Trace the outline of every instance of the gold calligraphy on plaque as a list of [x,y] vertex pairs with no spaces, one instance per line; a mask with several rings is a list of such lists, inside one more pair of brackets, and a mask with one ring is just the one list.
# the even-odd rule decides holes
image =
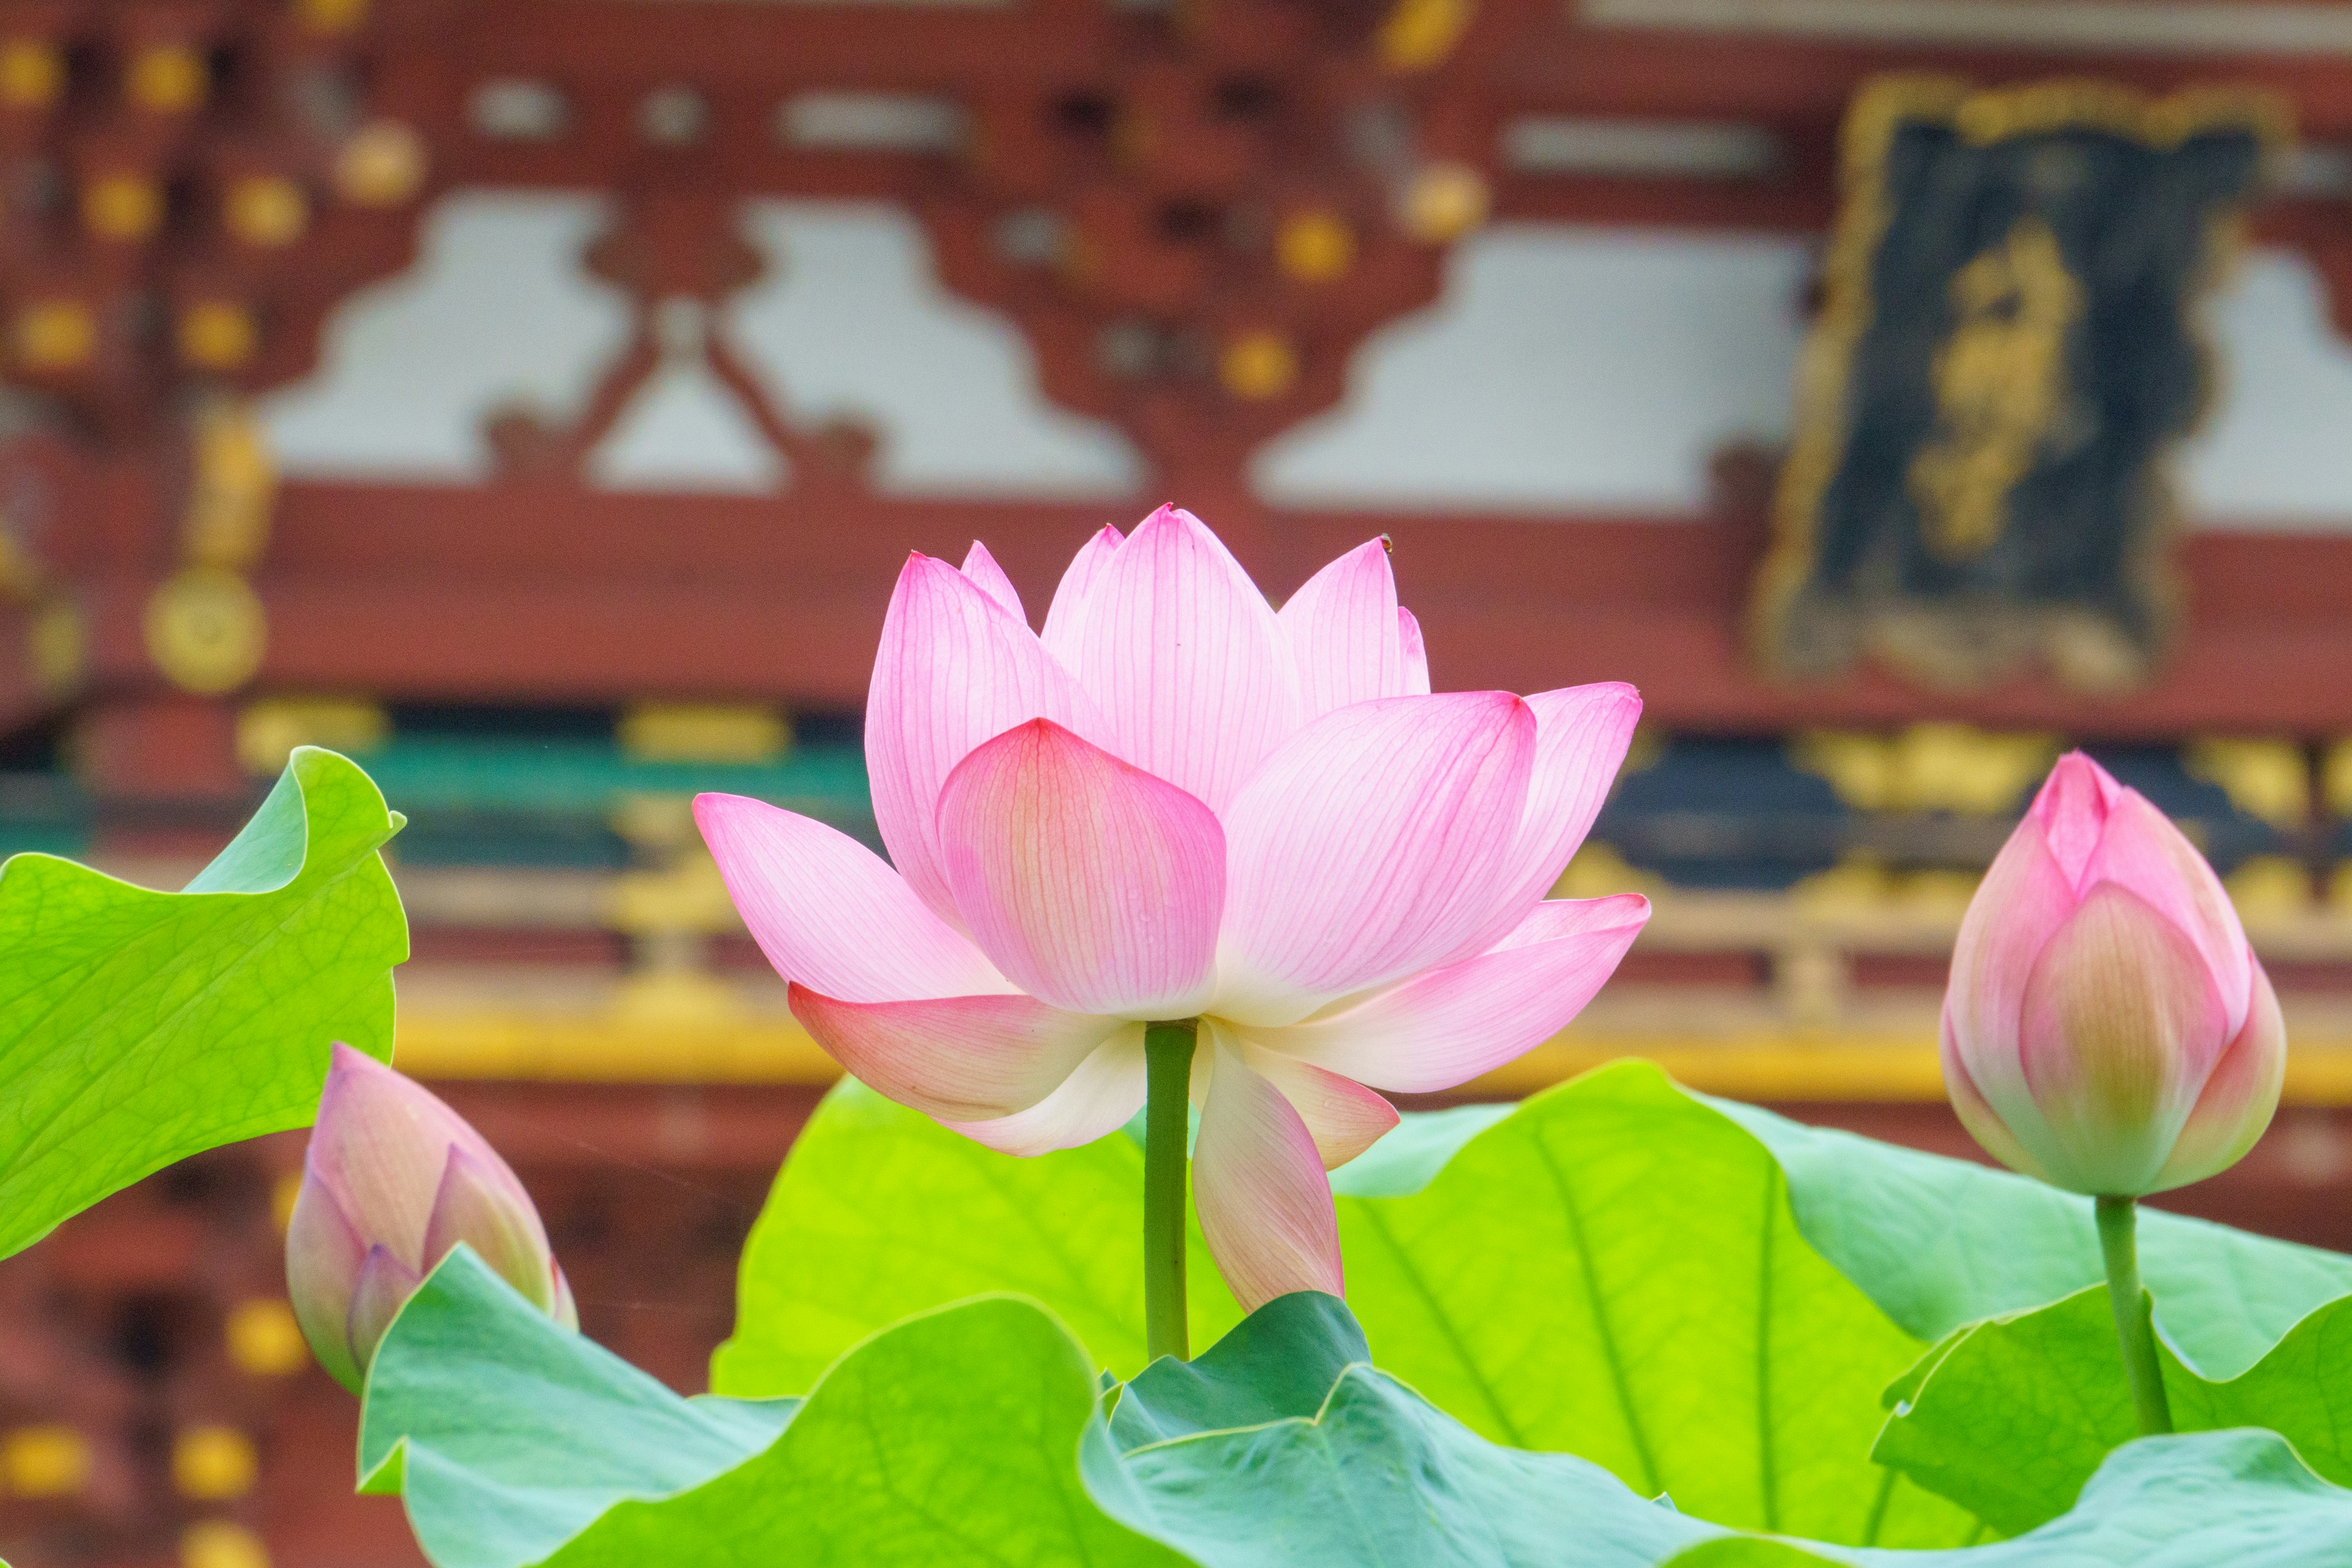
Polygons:
[[2000,244],[1973,258],[1954,275],[1948,289],[1957,325],[1935,353],[1930,374],[1938,419],[1935,437],[1916,454],[1906,474],[1909,493],[1919,507],[1925,542],[1937,556],[1954,562],[1982,554],[2010,524],[2009,492],[2032,469],[2058,425],[2069,395],[2068,335],[2084,309],[2084,290],[2066,268],[2057,239],[2044,221],[2030,216],[2014,223]]
[[2291,130],[2286,104],[2269,93],[2216,86],[2151,98],[2124,84],[2064,79],[1980,90],[1950,77],[1876,78],[1856,93],[1841,136],[1843,206],[1824,268],[1824,300],[1799,368],[1793,438],[1774,500],[1774,543],[1758,572],[1748,626],[1757,662],[1777,677],[1834,678],[1864,660],[1935,688],[1978,688],[2040,665],[2069,689],[2112,691],[2146,678],[2178,617],[2168,458],[2206,404],[2206,349],[2195,310],[2233,253],[2245,209]]

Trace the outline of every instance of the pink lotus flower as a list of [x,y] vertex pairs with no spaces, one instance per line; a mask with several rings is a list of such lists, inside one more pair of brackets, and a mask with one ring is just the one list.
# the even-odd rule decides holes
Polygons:
[[1212,532],[1188,512],[1162,507],[1125,539],[1107,527],[1070,563],[1038,637],[995,562],[976,543],[961,571],[918,553],[898,579],[872,679],[865,734],[877,819],[897,869],[829,826],[740,796],[702,795],[696,814],[740,911],[790,989],[795,1016],[851,1072],[880,1091],[1001,1151],[1027,1155],[1087,1142],[1122,1126],[1146,1098],[1144,1022],[1199,1018],[1193,1196],[1213,1256],[1244,1304],[1343,1283],[1327,1169],[1355,1156],[1398,1121],[1381,1093],[1445,1089],[1525,1052],[1571,1019],[1612,970],[1648,915],[1642,897],[1543,902],[1601,805],[1639,716],[1633,689],[1607,683],[1521,698],[1499,691],[1432,694],[1417,626],[1398,605],[1383,542],[1370,542],[1326,566],[1276,614]]
[[377,1345],[400,1307],[457,1242],[468,1244],[488,1267],[568,1329],[578,1326],[572,1292],[553,1258],[537,1211],[513,1172],[481,1135],[433,1094],[393,1068],[344,1045],[336,1044],[286,1240],[289,1294],[299,1321],[322,1366],[357,1393]]
[[2063,1188],[2094,1195],[2137,1196],[2199,1181],[2236,1163],[2266,1128],[2280,1096],[2286,1041],[2275,994],[2216,875],[2194,847],[2150,803],[2077,752],[2061,760],[1971,900],[1958,936],[1943,1016],[1941,1055],[1948,1089],[1961,1120],[1984,1148],[2009,1166]]

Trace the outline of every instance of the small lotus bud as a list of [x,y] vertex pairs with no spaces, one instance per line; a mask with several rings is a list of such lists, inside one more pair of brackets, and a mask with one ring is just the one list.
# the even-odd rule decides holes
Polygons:
[[573,1300],[530,1199],[509,1166],[472,1127],[423,1087],[364,1054],[336,1044],[288,1233],[288,1283],[298,1320],[322,1366],[358,1393],[377,1344],[403,1303],[453,1247],[463,1241],[521,1294],[568,1328],[577,1327]]
[[2073,1192],[2134,1197],[2199,1181],[2236,1163],[2261,1135],[2276,1107],[2284,1076],[2285,1033],[2275,995],[2221,882],[2197,850],[2150,802],[2077,752],[2062,759],[1984,879],[1961,923],[1943,1016],[1940,1052],[1948,1090],[1960,1119],[1985,1149],[2011,1167]]

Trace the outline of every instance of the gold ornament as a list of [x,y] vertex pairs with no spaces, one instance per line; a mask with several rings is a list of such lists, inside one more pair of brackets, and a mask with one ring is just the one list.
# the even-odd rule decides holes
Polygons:
[[1262,330],[1244,332],[1228,343],[1219,361],[1220,380],[1229,393],[1241,399],[1260,401],[1276,397],[1289,390],[1296,382],[1299,368],[1296,352],[1285,337],[1270,331]]
[[259,1296],[237,1303],[226,1315],[226,1336],[231,1362],[250,1375],[264,1377],[288,1376],[305,1368],[310,1359],[303,1335],[289,1304],[282,1300]]
[[1431,244],[1450,242],[1483,225],[1488,214],[1489,194],[1486,180],[1475,169],[1459,163],[1436,163],[1421,169],[1409,180],[1399,201],[1398,223],[1413,239]]
[[1927,722],[1891,735],[1849,732],[1807,732],[1791,739],[1787,753],[1794,765],[1826,780],[1843,804],[1857,810],[1874,812],[1946,811],[1966,815],[2000,816],[2011,812],[2055,759],[2060,746],[2056,738],[2042,734],[1990,732],[1951,722]]
[[2336,741],[2324,755],[2321,771],[2321,790],[2328,810],[2336,816],[2352,817],[2352,736]]
[[1344,276],[1352,267],[1356,249],[1355,234],[1343,219],[1328,211],[1297,213],[1285,221],[1276,236],[1275,255],[1283,272],[1302,282],[1326,283]]
[[35,611],[26,633],[27,655],[37,685],[47,694],[62,698],[78,689],[86,672],[88,657],[88,631],[79,608],[68,600],[58,599],[44,604]]
[[2310,816],[2316,792],[2311,765],[2302,745],[2293,740],[2228,737],[2208,737],[2192,740],[2182,757],[2186,770],[2194,778],[2221,787],[2237,809],[2287,832],[2301,828]]
[[173,1447],[172,1468],[175,1488],[183,1496],[201,1500],[215,1501],[237,1498],[250,1489],[259,1468],[253,1443],[244,1433],[226,1426],[207,1425],[189,1427],[177,1435]]
[[2223,880],[2231,900],[2243,917],[2277,917],[2298,915],[2313,904],[2318,895],[2310,868],[2290,857],[2280,855],[2254,855],[2241,862]]
[[242,305],[230,301],[206,300],[189,305],[179,317],[177,339],[181,359],[195,368],[221,371],[236,369],[250,361],[257,345],[257,332],[251,315]]
[[1425,70],[1442,63],[1453,51],[1475,14],[1475,0],[1399,0],[1377,29],[1376,43],[1383,66],[1400,73]]
[[164,44],[147,47],[131,58],[125,76],[126,96],[139,108],[160,115],[186,112],[201,105],[209,91],[208,71],[203,57],[186,44]]
[[98,176],[85,186],[80,203],[84,226],[93,234],[104,239],[124,241],[143,238],[159,226],[164,211],[161,189],[152,181],[137,174],[117,173]]
[[293,181],[282,175],[249,175],[235,181],[226,196],[225,222],[232,235],[244,243],[268,248],[281,247],[298,239],[307,227],[310,209],[307,196]]
[[792,728],[782,712],[767,707],[713,704],[643,703],[627,710],[617,727],[617,740],[625,755],[639,761],[747,763],[771,763],[783,755],[792,743]]
[[189,1525],[182,1533],[180,1547],[182,1568],[270,1568],[271,1560],[264,1542],[249,1530],[226,1521],[206,1519]]
[[266,544],[274,505],[277,473],[264,431],[245,403],[229,396],[207,400],[194,419],[191,438],[194,473],[181,525],[188,563],[244,571],[258,561]]
[[363,700],[326,697],[274,697],[247,703],[238,714],[236,733],[236,751],[240,763],[249,773],[271,778],[282,772],[295,748],[303,745],[319,745],[352,756],[377,750],[391,737],[392,725],[382,705]]
[[362,127],[345,143],[337,157],[333,175],[337,190],[346,201],[360,206],[394,206],[414,197],[424,184],[427,167],[426,150],[422,137],[411,127],[398,121],[382,120]]
[[0,44],[0,103],[16,110],[46,109],[55,102],[62,91],[66,75],[62,56],[53,45],[38,39],[13,38]]
[[369,0],[299,0],[298,8],[305,25],[313,32],[324,34],[344,33],[354,29],[365,20],[370,8]]
[[16,312],[13,333],[16,356],[24,368],[34,373],[53,373],[79,367],[89,359],[96,346],[97,326],[89,308],[76,300],[52,300],[31,302]]
[[2011,525],[2009,495],[2061,434],[2070,398],[2065,344],[2087,301],[2082,286],[2066,268],[2056,237],[2041,218],[2029,216],[2013,224],[2001,243],[1960,267],[1947,289],[1956,327],[1933,355],[1931,373],[1938,423],[1935,438],[1918,450],[1906,471],[1907,489],[1919,509],[1925,542],[1942,560],[1959,563],[1990,551]]
[[0,1435],[0,1490],[26,1499],[67,1496],[81,1490],[89,1480],[92,1459],[87,1440],[76,1429],[58,1423],[21,1426]]
[[146,647],[156,667],[180,689],[202,695],[217,695],[245,684],[258,670],[268,644],[266,608],[249,585],[235,574],[215,567],[191,567],[158,586],[145,608],[144,629]]

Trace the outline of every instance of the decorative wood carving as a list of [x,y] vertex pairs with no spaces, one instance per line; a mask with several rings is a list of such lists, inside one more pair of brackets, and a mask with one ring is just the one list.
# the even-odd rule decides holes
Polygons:
[[[1332,404],[1365,337],[1434,298],[1449,243],[1486,217],[1819,233],[1831,219],[1835,127],[1859,83],[1927,64],[1989,86],[2067,72],[2158,92],[2219,78],[2281,94],[2315,142],[2352,140],[2352,62],[2273,55],[2208,61],[2106,50],[2056,56],[1600,26],[1556,0],[1027,0],[1002,5],[686,5],[628,0],[11,0],[0,15],[0,373],[35,428],[0,445],[0,512],[14,550],[0,586],[0,718],[55,703],[77,667],[112,692],[165,685],[141,628],[158,587],[191,565],[192,412],[208,393],[252,394],[306,371],[324,314],[358,285],[406,262],[420,202],[449,186],[484,184],[612,193],[616,216],[584,262],[631,299],[632,336],[572,423],[554,428],[509,414],[492,431],[500,476],[472,526],[507,532],[524,505],[594,530],[610,509],[581,479],[581,462],[668,355],[692,358],[731,394],[793,473],[781,512],[677,500],[686,512],[806,542],[792,569],[814,584],[842,540],[1006,533],[995,504],[905,506],[866,492],[874,433],[802,421],[711,325],[759,266],[736,225],[751,196],[851,196],[899,202],[920,219],[949,286],[1013,319],[1032,344],[1047,396],[1126,430],[1151,466],[1151,487],[1211,510],[1244,556],[1280,581],[1322,523],[1257,504],[1245,470],[1264,441]],[[1750,163],[1685,167],[1506,155],[1528,119],[1735,131],[1769,151]],[[2253,235],[2306,248],[2352,319],[2351,181],[2320,177],[2266,204]],[[267,556],[235,566],[263,608],[261,683],[328,679],[302,627],[313,579],[278,569],[284,531]],[[1538,665],[1559,633],[1559,608],[1538,593],[1523,608],[1465,607],[1465,625]],[[431,519],[479,499],[421,489],[308,488],[441,539]],[[401,667],[422,690],[509,697],[525,689],[446,650]],[[632,638],[698,647],[704,591],[664,588]],[[1850,715],[1916,705],[1857,684],[1818,700]],[[588,563],[584,605],[655,592]],[[1458,569],[1488,585],[1517,567],[1517,542]],[[1426,519],[1433,548],[1488,550],[1451,521]],[[1696,721],[1753,697],[1730,680],[1689,709]],[[1730,647],[1734,610],[1722,608],[1690,635]],[[815,631],[798,639],[803,670],[831,668]],[[41,506],[21,506],[6,473],[36,474]],[[1748,559],[1748,522],[1721,535]]]

